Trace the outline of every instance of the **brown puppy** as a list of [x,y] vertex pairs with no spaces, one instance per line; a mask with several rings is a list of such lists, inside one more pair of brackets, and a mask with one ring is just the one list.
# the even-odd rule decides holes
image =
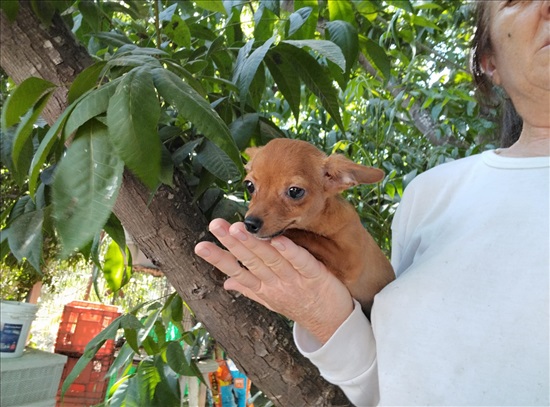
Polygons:
[[270,141],[266,146],[249,148],[245,151],[250,158],[246,168],[247,174],[244,183],[252,198],[244,222],[248,231],[260,238],[267,239],[283,234],[310,252],[346,285],[353,297],[360,302],[365,313],[369,316],[374,296],[395,277],[391,264],[371,236],[364,228],[353,206],[341,197],[341,192],[355,185],[375,183],[383,180],[384,174],[381,170],[356,164],[339,154],[328,156],[312,145],[304,141],[280,138]]

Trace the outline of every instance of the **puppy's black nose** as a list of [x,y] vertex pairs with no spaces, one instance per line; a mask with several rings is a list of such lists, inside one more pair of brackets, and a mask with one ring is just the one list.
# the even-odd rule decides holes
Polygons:
[[248,232],[255,234],[260,230],[263,225],[263,221],[259,218],[250,216],[244,219],[244,223],[246,228]]

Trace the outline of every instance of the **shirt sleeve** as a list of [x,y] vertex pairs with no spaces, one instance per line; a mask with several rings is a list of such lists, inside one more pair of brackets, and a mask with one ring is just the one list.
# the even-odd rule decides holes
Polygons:
[[340,387],[352,403],[361,406],[374,406],[378,404],[379,398],[379,388],[376,355],[376,346],[373,331],[370,323],[363,313],[359,304],[354,299],[355,305],[352,313],[327,342],[323,345],[298,324],[294,324],[294,339],[299,351],[313,363],[319,370],[323,378]]

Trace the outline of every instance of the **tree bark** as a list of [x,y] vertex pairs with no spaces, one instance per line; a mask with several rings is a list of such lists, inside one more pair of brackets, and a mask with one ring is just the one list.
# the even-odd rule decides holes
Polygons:
[[[193,201],[182,177],[176,177],[174,189],[164,186],[150,200],[150,192],[130,173],[126,171],[114,212],[143,252],[163,271],[170,282],[210,333],[242,370],[277,406],[350,406],[349,402],[338,388],[324,381],[315,367],[295,349],[289,324],[278,315],[243,297],[236,298],[222,288],[223,275],[194,255],[193,247],[198,241],[207,238],[207,221]],[[54,17],[51,27],[44,27],[33,13],[27,1],[22,1],[16,21],[12,23],[0,11],[0,27],[1,67],[17,84],[31,76],[38,76],[60,86],[43,114],[51,125],[66,106],[67,89],[78,73],[93,61],[79,44],[59,16]]]

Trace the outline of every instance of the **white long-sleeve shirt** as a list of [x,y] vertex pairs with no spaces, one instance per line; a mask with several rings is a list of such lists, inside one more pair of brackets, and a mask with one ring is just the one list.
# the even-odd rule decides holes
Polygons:
[[510,158],[489,152],[441,165],[418,176],[407,188],[393,223],[392,263],[398,278],[376,295],[370,323],[358,307],[325,345],[321,345],[296,323],[294,334],[296,343],[301,352],[313,362],[327,380],[341,387],[356,406],[386,405],[447,406],[452,405],[521,406],[550,405],[550,300],[550,260],[549,191],[550,157],[526,158]]

